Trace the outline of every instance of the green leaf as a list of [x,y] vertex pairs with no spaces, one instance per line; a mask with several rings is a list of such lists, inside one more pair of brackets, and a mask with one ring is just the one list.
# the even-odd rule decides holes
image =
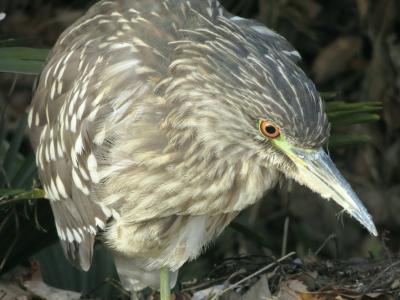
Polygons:
[[26,37],[24,38],[9,38],[0,40],[0,46],[1,48],[6,47],[20,47],[32,45],[39,40],[36,38],[32,38]]
[[41,189],[26,190],[22,189],[1,189],[0,192],[0,206],[8,204],[14,204],[18,202],[23,201],[37,199],[43,199],[45,196],[45,192]]
[[332,124],[337,127],[340,126],[345,126],[358,124],[365,123],[375,122],[380,120],[380,116],[377,114],[363,113],[359,113],[361,114],[354,114],[342,115],[342,117],[331,120]]
[[[373,122],[380,120],[380,116],[378,114],[382,109],[382,102],[374,101],[376,102],[357,102],[357,103],[334,100],[335,101],[326,102],[326,112],[330,122],[332,123],[334,129],[340,127]],[[333,134],[329,142],[329,148],[335,148],[357,146],[371,142],[370,138],[366,135],[354,134]]]
[[331,102],[327,102],[326,105],[326,113],[330,113],[338,111],[351,111],[349,110],[356,111],[362,109],[374,109],[379,112],[382,108],[382,102],[368,102],[354,103],[350,103],[342,101],[333,101]]
[[[332,121],[346,119],[350,118],[356,115],[370,113],[376,113],[380,111],[382,109],[378,108],[366,107],[364,108],[356,109],[345,111],[338,111],[326,113],[330,121]],[[375,114],[370,114],[373,115],[377,115]]]
[[354,134],[336,134],[331,136],[330,140],[328,145],[330,149],[336,148],[347,147],[352,147],[370,143],[371,141],[370,137],[366,135]]
[[328,101],[334,100],[336,97],[337,99],[338,93],[336,92],[320,92],[320,95],[323,100]]
[[25,192],[25,190],[21,189],[0,189],[0,198],[11,197],[19,194]]
[[44,62],[49,52],[49,49],[38,49],[26,47],[5,47],[0,49],[0,72],[4,72],[22,74],[39,74],[44,66]]

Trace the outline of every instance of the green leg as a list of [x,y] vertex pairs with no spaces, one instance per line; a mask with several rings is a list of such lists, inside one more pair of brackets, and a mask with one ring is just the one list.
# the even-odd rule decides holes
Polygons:
[[163,300],[171,300],[170,283],[169,272],[168,268],[164,267],[165,268],[160,269],[160,299]]

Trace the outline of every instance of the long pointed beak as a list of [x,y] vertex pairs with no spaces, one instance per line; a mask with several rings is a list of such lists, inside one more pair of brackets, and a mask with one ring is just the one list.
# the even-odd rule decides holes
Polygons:
[[360,200],[344,177],[340,173],[330,158],[322,148],[317,150],[302,149],[290,146],[286,142],[284,147],[280,147],[289,157],[295,164],[298,170],[293,174],[293,179],[309,188],[322,196],[323,198],[332,199],[341,206],[352,216],[358,220],[372,235],[377,236],[377,231],[370,215]]

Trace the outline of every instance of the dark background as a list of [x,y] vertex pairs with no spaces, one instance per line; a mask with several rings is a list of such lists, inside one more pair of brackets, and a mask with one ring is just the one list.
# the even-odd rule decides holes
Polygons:
[[[286,37],[303,56],[302,67],[314,81],[321,92],[333,94],[335,99],[356,103],[382,100],[381,118],[378,122],[334,128],[335,133],[367,134],[371,140],[367,143],[353,143],[344,147],[331,149],[332,158],[350,182],[373,216],[380,233],[378,238],[371,237],[358,223],[346,216],[338,216],[339,208],[334,204],[326,201],[297,185],[288,183],[270,193],[261,201],[241,214],[235,226],[231,227],[195,262],[187,264],[182,273],[184,279],[203,277],[226,257],[254,254],[279,256],[283,252],[294,250],[301,256],[317,254],[318,258],[386,257],[398,254],[400,249],[400,11],[400,2],[395,0],[339,0],[335,1],[299,0],[227,0],[222,2],[231,12],[246,17],[257,19]],[[9,270],[41,250],[34,258],[41,263],[43,276],[54,284],[63,287],[90,290],[114,272],[109,256],[99,247],[96,263],[96,272],[85,279],[78,279],[72,269],[68,269],[57,244],[45,249],[56,241],[51,216],[45,201],[41,201],[0,206],[0,252],[0,261],[5,270]],[[9,38],[17,38],[22,45],[49,49],[63,30],[82,14],[92,1],[0,0],[0,11],[7,12],[7,18],[0,23],[0,41]],[[12,141],[21,119],[31,99],[35,75],[0,74],[0,106],[4,112],[1,131],[5,132],[5,141]],[[33,160],[29,143],[23,138],[19,156]],[[286,251],[281,247],[284,239],[287,243]],[[31,163],[29,173],[35,174]],[[326,240],[326,246],[317,251]],[[0,159],[7,159],[2,152]],[[288,230],[284,235],[285,222]],[[34,186],[30,180],[28,186]]]

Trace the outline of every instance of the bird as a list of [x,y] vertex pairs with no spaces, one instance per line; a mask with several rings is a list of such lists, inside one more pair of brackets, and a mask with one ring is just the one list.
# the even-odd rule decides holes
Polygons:
[[197,258],[201,253],[241,211],[261,199],[265,192],[272,189],[283,176],[304,185],[325,199],[332,199],[357,220],[373,235],[378,235],[372,218],[345,178],[340,173],[325,150],[330,134],[330,126],[321,97],[312,81],[299,66],[301,56],[285,38],[257,21],[232,15],[216,0],[101,0],[96,3],[80,18],[62,33],[48,56],[28,112],[29,135],[36,157],[39,177],[53,212],[57,231],[65,255],[71,263],[85,271],[90,268],[95,238],[101,241],[113,252],[118,272],[125,287],[133,291],[148,286],[161,289],[161,299],[169,299],[179,268],[186,262]]

